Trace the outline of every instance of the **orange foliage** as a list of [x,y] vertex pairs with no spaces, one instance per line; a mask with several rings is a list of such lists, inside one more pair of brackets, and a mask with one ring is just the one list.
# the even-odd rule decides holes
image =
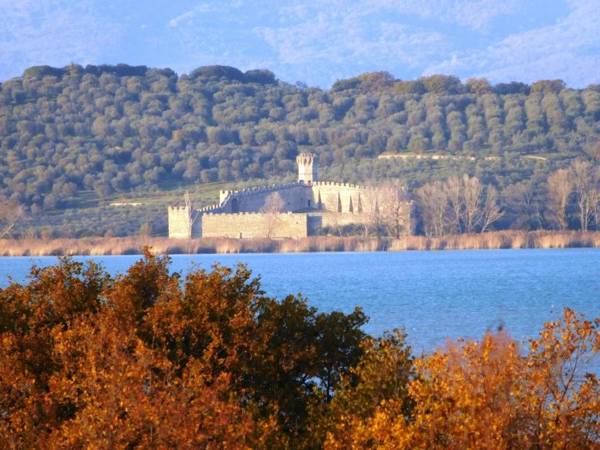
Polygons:
[[280,301],[266,297],[248,270],[241,266],[234,270],[216,266],[210,273],[199,269],[184,280],[168,271],[169,260],[148,254],[115,280],[92,263],[86,265],[65,259],[58,266],[32,270],[31,281],[25,285],[14,283],[0,291],[0,448],[280,448],[312,441],[308,434],[309,408],[325,404],[338,379],[358,360],[364,333],[359,329],[366,319],[363,312],[319,314],[301,298],[290,296]]
[[232,395],[229,375],[224,371],[216,379],[207,380],[202,360],[193,360],[183,368],[169,359],[161,347],[144,342],[142,322],[145,310],[162,298],[177,291],[177,276],[169,277],[166,271],[167,261],[151,257],[132,267],[128,275],[113,282],[93,264],[88,267],[66,260],[59,266],[33,272],[33,281],[25,287],[14,284],[2,292],[2,338],[0,352],[0,410],[5,413],[0,421],[0,443],[3,448],[49,447],[54,448],[122,448],[130,446],[169,448],[252,448],[261,441],[255,438],[273,426],[268,420],[257,422]]
[[[567,308],[562,321],[547,323],[539,338],[531,341],[529,351],[524,354],[516,342],[503,333],[487,334],[481,342],[450,343],[447,348],[415,361],[417,376],[408,384],[408,391],[415,407],[409,416],[405,415],[397,396],[381,403],[370,417],[357,420],[344,448],[425,449],[551,449],[555,448],[568,449],[600,448],[600,387],[596,374],[581,372],[587,360],[600,352],[600,319],[593,322],[583,320]],[[340,448],[340,437],[330,433],[327,443],[328,448]]]
[[505,333],[488,334],[479,342],[454,342],[435,353],[414,359],[401,331],[374,340],[359,330],[366,320],[362,311],[319,313],[301,297],[289,296],[279,301],[265,296],[246,267],[194,271],[184,279],[168,270],[169,260],[147,254],[123,275],[113,279],[94,263],[83,264],[64,259],[56,267],[33,269],[29,283],[0,289],[0,448],[237,448],[530,449],[567,449],[600,448],[600,386],[596,374],[584,373],[590,359],[600,353],[600,320],[586,321],[567,308],[561,321],[546,324],[539,337],[531,341],[525,352]]

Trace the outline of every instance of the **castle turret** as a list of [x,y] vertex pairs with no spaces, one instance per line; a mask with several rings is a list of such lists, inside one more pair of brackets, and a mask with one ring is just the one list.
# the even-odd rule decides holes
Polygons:
[[185,239],[190,239],[192,234],[192,214],[190,206],[168,206],[168,234],[170,238]]
[[317,181],[317,166],[318,160],[317,156],[312,153],[300,153],[296,159],[298,167],[298,181],[304,183],[310,184],[314,181]]

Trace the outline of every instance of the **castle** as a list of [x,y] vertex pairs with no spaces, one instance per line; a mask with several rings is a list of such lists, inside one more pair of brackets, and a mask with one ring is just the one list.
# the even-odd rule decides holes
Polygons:
[[297,156],[298,180],[292,183],[257,187],[231,191],[221,190],[218,204],[194,210],[188,201],[185,206],[168,206],[168,226],[170,238],[188,239],[192,237],[265,238],[279,239],[284,238],[299,238],[319,234],[323,228],[337,229],[349,226],[367,226],[378,223],[385,217],[394,214],[393,222],[400,224],[405,233],[410,230],[410,204],[388,188],[359,186],[345,183],[318,181],[318,160],[313,153],[302,153]]

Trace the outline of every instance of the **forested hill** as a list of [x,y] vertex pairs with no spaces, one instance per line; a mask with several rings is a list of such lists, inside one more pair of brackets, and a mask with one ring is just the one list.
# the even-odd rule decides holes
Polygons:
[[412,81],[395,80],[387,73],[372,73],[335,83],[329,91],[281,82],[270,71],[258,70],[243,72],[231,67],[215,66],[203,67],[180,77],[171,70],[125,66],[70,66],[60,69],[43,66],[27,69],[22,77],[3,82],[0,87],[0,190],[5,195],[33,210],[61,207],[62,200],[85,190],[95,190],[99,197],[160,187],[214,181],[238,181],[259,178],[291,177],[295,170],[295,155],[306,148],[319,154],[324,171],[346,166],[345,178],[355,181],[397,174],[397,164],[409,164],[390,159],[364,165],[362,161],[373,161],[379,154],[410,152],[482,157],[501,156],[503,161],[538,155],[551,162],[577,157],[590,158],[597,152],[600,133],[600,85],[580,90],[568,88],[559,80],[491,85],[481,78],[463,83],[455,77],[436,75]]

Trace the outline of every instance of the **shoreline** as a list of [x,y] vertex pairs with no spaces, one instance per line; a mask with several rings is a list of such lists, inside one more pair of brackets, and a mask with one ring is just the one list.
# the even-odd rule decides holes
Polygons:
[[438,237],[414,236],[406,236],[399,238],[380,238],[316,236],[299,239],[283,239],[279,240],[263,239],[202,238],[187,240],[138,236],[105,238],[101,237],[52,239],[48,240],[36,239],[0,240],[0,256],[88,256],[140,254],[144,247],[151,247],[156,254],[205,254],[331,252],[346,251],[350,252],[440,250],[529,249],[576,248],[600,248],[600,231],[592,232],[564,231],[512,231],[508,230],[466,235],[450,235]]

